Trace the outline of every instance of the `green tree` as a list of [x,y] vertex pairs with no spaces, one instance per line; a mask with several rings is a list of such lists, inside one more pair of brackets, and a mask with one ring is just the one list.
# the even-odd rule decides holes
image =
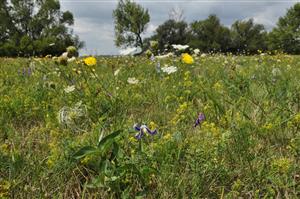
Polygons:
[[8,4],[6,0],[0,0],[0,33],[0,45],[4,43],[8,38],[10,33],[9,31],[10,23],[11,25],[11,20],[9,14],[9,9]]
[[160,52],[162,52],[166,49],[168,50],[170,49],[172,44],[187,44],[188,40],[188,33],[189,35],[188,29],[188,25],[186,22],[182,21],[178,21],[178,22],[172,19],[166,21],[156,29],[155,34],[148,40],[154,40],[158,42],[158,48]]
[[255,24],[252,19],[248,19],[250,20],[243,21],[239,21],[239,20],[235,22],[234,23],[231,28],[232,49],[230,49],[234,52],[239,52],[256,53],[258,49],[259,50],[263,50],[266,49],[266,36],[267,34],[263,25],[259,24]]
[[227,51],[230,43],[230,30],[226,27],[221,24],[219,18],[215,15],[210,15],[206,20],[200,21],[196,21],[192,23],[191,24],[191,37],[189,43],[190,46],[194,48],[198,48],[202,51],[207,52],[215,51],[213,52],[219,51],[223,52]]
[[288,53],[296,54],[300,53],[300,3],[297,3],[287,11],[286,15],[282,17],[280,17],[276,27],[270,32],[268,41],[269,49],[272,50],[281,50]]
[[1,0],[1,10],[0,14],[1,18],[1,39],[0,48],[1,52],[0,55],[9,56],[17,56],[44,55],[49,54],[58,55],[65,51],[67,46],[73,45],[79,48],[83,46],[83,43],[79,41],[78,37],[73,35],[73,32],[67,27],[74,24],[73,14],[68,11],[64,12],[60,11],[60,3],[56,0],[11,0],[9,4],[7,0]]
[[139,47],[143,50],[143,42],[142,35],[145,31],[148,23],[150,20],[150,16],[147,9],[146,10],[140,5],[136,3],[129,0],[120,0],[117,6],[117,8],[113,11],[113,15],[115,20],[115,43],[117,47],[126,46],[132,46]]

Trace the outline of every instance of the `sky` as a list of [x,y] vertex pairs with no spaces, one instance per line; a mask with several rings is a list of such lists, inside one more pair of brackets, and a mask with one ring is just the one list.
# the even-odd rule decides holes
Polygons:
[[[185,21],[189,22],[206,19],[211,14],[216,14],[224,25],[230,27],[235,20],[243,20],[253,18],[255,22],[265,25],[267,30],[271,30],[276,24],[279,17],[285,15],[286,11],[298,1],[294,0],[136,0],[135,2],[141,4],[144,8],[148,9],[151,18],[146,31],[143,37],[147,37],[153,34],[156,28],[165,21],[169,19],[169,13],[174,7],[183,10]],[[76,23],[71,27],[81,40],[85,42],[85,46],[81,51],[81,55],[118,55],[121,49],[114,46],[114,22],[112,14],[117,5],[118,0],[60,0],[62,8],[62,10],[68,10],[72,12]]]

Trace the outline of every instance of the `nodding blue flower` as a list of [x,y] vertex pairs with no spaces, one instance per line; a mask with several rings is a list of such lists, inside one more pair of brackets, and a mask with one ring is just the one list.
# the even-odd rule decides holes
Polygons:
[[197,127],[198,125],[202,125],[201,124],[205,119],[205,115],[202,113],[200,113],[197,118],[195,122],[194,127]]
[[139,140],[143,138],[142,137],[145,135],[143,134],[149,133],[147,134],[153,135],[157,134],[157,130],[156,129],[152,131],[145,125],[141,125],[141,126],[137,124],[136,124],[132,127],[137,131],[139,132],[135,135],[135,138]]

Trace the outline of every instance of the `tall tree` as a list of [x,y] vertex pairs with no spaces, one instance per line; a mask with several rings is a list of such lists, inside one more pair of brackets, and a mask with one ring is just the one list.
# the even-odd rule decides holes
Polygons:
[[279,20],[276,27],[272,30],[269,35],[269,39],[268,43],[271,50],[282,50],[285,52],[295,54],[299,54],[300,52],[300,3],[296,3],[295,5],[288,10],[285,16],[279,18]]
[[151,40],[156,40],[158,43],[158,49],[162,52],[166,49],[170,49],[172,44],[187,44],[188,40],[188,25],[185,21],[180,21],[176,22],[175,20],[171,19],[166,21],[156,29],[155,33],[151,38]]
[[6,0],[0,0],[0,33],[0,44],[4,43],[8,38],[10,33],[9,30],[10,25],[11,23],[11,19],[9,15],[9,9],[8,4]]
[[208,18],[202,21],[196,21],[192,23],[191,24],[191,38],[189,43],[191,47],[195,48],[199,48],[201,50],[205,52],[212,52],[210,51],[219,52],[219,51],[223,52],[227,51],[230,43],[230,30],[226,27],[221,24],[219,18],[215,15],[210,15]]
[[263,49],[261,50],[266,49],[266,36],[267,34],[263,25],[259,24],[255,24],[252,19],[248,19],[250,20],[240,21],[235,21],[231,28],[232,48],[231,50],[235,52],[239,52],[256,53],[257,51],[258,50]]
[[117,8],[113,11],[113,15],[115,20],[115,43],[117,47],[126,46],[124,47],[132,46],[139,47],[143,50],[143,43],[142,34],[145,32],[147,25],[150,20],[150,16],[147,9],[146,10],[140,5],[136,3],[129,0],[120,0],[117,6]]
[[[5,25],[0,27],[4,29],[2,32],[7,36],[3,37],[1,33],[0,55],[13,56],[19,55],[20,56],[41,55],[52,54],[57,55],[62,53],[68,45],[73,45],[79,48],[82,47],[83,43],[79,41],[78,37],[73,35],[72,31],[67,27],[74,24],[73,14],[68,11],[64,12],[61,10],[59,1],[55,0],[10,0],[12,1],[1,0],[1,10],[0,14],[2,23]],[[9,22],[9,26],[5,26]]]

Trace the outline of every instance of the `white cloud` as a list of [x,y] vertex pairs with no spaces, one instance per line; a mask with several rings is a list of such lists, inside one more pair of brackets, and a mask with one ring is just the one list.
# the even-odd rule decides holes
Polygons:
[[148,37],[154,34],[154,33],[158,26],[153,24],[153,23],[150,22],[150,23],[147,28],[147,30],[146,30],[144,35],[142,36],[147,37]]
[[[169,18],[169,12],[172,8],[177,6],[184,10],[184,17],[188,23],[197,20],[203,20],[210,14],[215,14],[220,18],[221,23],[229,27],[236,20],[240,20],[249,18],[253,18],[255,23],[263,23],[269,31],[275,25],[279,17],[284,15],[286,13],[286,9],[292,6],[295,2],[290,1],[270,2],[263,0],[256,0],[255,2],[239,0],[219,1],[173,1],[148,1],[137,0],[142,6],[148,9],[151,19],[143,38],[151,36],[159,24],[161,24]],[[114,24],[112,14],[113,9],[116,7],[117,1],[100,1],[95,0],[91,1],[76,0],[61,0],[62,8],[64,10],[69,10],[74,14],[75,24],[73,27],[75,33],[79,35],[80,39],[86,42],[86,49],[81,51],[89,54],[93,53],[106,54],[119,54],[119,49],[114,46]]]

